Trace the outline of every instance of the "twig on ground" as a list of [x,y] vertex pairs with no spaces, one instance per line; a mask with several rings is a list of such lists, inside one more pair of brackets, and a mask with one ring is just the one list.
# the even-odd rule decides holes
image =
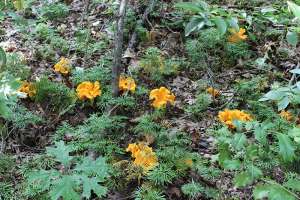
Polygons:
[[107,113],[108,117],[109,116],[116,110],[116,107],[117,109],[119,105],[116,105],[110,109]]
[[216,108],[211,108],[212,111],[216,111],[221,110],[227,106],[230,102],[232,102],[235,96],[233,93],[233,96],[226,102],[220,106]]

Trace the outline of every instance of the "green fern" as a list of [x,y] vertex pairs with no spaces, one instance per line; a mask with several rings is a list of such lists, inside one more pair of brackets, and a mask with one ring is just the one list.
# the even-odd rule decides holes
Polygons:
[[25,107],[19,104],[16,104],[12,106],[12,113],[10,117],[6,119],[9,121],[13,124],[13,128],[17,128],[22,129],[26,128],[29,125],[34,125],[43,122],[44,120],[39,116],[30,111]]
[[75,127],[73,127],[66,123],[59,127],[57,131],[57,135],[56,137],[60,138],[67,134],[74,137],[81,138],[86,138],[90,136],[104,137],[114,133],[118,131],[124,127],[124,121],[125,117],[119,116],[109,116],[106,114],[100,115],[96,114],[92,114],[89,118],[84,121],[82,125],[79,125]]
[[98,99],[96,104],[98,108],[99,108],[104,111],[105,111],[112,108],[113,107],[118,106],[119,110],[122,110],[120,109],[121,107],[123,111],[127,113],[130,110],[134,109],[136,106],[136,101],[134,97],[130,95],[122,95],[118,97],[113,97],[111,87],[105,87],[107,88],[103,88],[103,95]]
[[143,184],[135,193],[134,192],[135,200],[166,200],[166,199],[162,192],[159,190],[149,185]]
[[[218,30],[217,30],[213,28],[203,30],[198,34],[198,38],[193,40],[189,40],[186,42],[186,46],[185,48],[187,52],[190,63],[190,68],[207,69],[205,68],[209,67],[216,70],[220,68],[220,64],[222,63],[222,52],[223,54],[222,46],[224,46],[224,36],[221,35]],[[210,61],[207,60],[209,59]]]
[[53,29],[48,26],[47,24],[43,23],[38,23],[35,28],[35,33],[36,37],[37,37],[42,40],[46,41],[51,39],[54,35],[55,34]]
[[34,52],[34,54],[35,58],[39,60],[43,60],[54,63],[55,61],[56,63],[56,57],[55,59],[56,51],[51,48],[50,49],[48,44],[42,44],[38,46],[37,47]]
[[189,106],[185,109],[185,112],[192,114],[193,116],[200,117],[203,115],[203,111],[207,110],[208,106],[212,103],[212,99],[211,95],[210,95],[206,93],[201,93],[196,96],[196,100],[194,104]]
[[30,69],[26,64],[25,57],[21,57],[23,56],[17,53],[9,53],[6,55],[7,61],[5,66],[2,70],[1,68],[2,71],[6,71],[8,72],[15,77],[21,78],[23,80],[27,79],[30,74]]
[[42,17],[49,20],[56,20],[61,19],[67,16],[69,12],[69,9],[67,5],[60,3],[46,3],[41,7],[39,11]]
[[166,164],[160,164],[159,166],[155,168],[151,171],[150,171],[148,175],[148,179],[156,185],[165,185],[172,182],[177,176],[178,176],[176,171],[172,170],[172,164],[171,166]]
[[15,162],[13,158],[14,157],[8,156],[10,155],[1,154],[0,161],[0,176],[3,176],[7,174],[12,168],[12,165],[13,167]]
[[86,69],[78,68],[73,71],[72,70],[72,75],[71,79],[74,85],[77,85],[84,81],[100,81],[102,85],[106,84],[107,82],[108,84],[111,79],[111,71],[110,67],[108,67],[110,63],[106,63],[104,59],[101,64],[100,62],[100,65],[90,68]]
[[149,114],[146,114],[142,116],[138,119],[138,123],[133,129],[133,130],[135,133],[152,134],[152,135],[161,131],[162,128],[160,124],[156,123],[154,120],[155,117],[154,116]]
[[192,182],[184,185],[181,188],[182,192],[191,199],[196,199],[200,197],[203,192],[204,194],[205,189],[201,184],[197,183],[192,180]]
[[242,98],[242,100],[250,100],[254,101],[255,100],[257,101],[262,95],[262,91],[263,91],[268,87],[268,83],[266,77],[260,76],[256,77],[255,77],[249,80],[237,80],[235,85],[234,88],[237,94],[239,94],[239,98]]
[[183,132],[174,132],[176,131],[171,132],[168,130],[162,129],[162,130],[152,135],[156,136],[155,137],[157,142],[157,145],[163,147],[167,146],[172,147],[176,147],[176,145],[179,149],[182,148],[189,147],[187,146],[191,145],[191,140],[190,136]]
[[37,92],[35,97],[35,101],[39,103],[43,103],[47,105],[53,111],[57,111],[61,112],[62,111],[64,112],[73,108],[77,99],[74,91],[70,89],[66,86],[60,83],[53,82],[44,77],[45,78],[42,78],[35,84]]
[[0,184],[0,199],[16,200],[17,200],[17,197],[14,197],[14,193],[15,193],[13,186],[13,184],[7,183],[3,181],[1,181]]
[[143,69],[146,73],[150,75],[150,79],[157,82],[162,82],[163,77],[176,74],[180,66],[180,64],[177,60],[171,59],[166,59],[164,58],[166,57],[162,56],[162,53],[158,48],[154,47],[151,47],[146,50],[145,54],[140,62],[140,64]]
[[236,44],[228,43],[226,44],[224,49],[226,54],[224,57],[228,62],[229,63],[235,64],[236,60],[239,59],[249,59],[252,55],[254,53],[249,50],[249,46],[247,43],[241,42]]
[[55,168],[57,163],[56,162],[54,158],[46,154],[39,154],[41,155],[37,155],[27,160],[20,166],[20,171],[22,174],[26,174],[33,170],[34,169],[42,169],[47,170],[53,168]]
[[184,184],[181,188],[181,189],[183,193],[184,194],[191,199],[198,199],[202,196],[212,199],[218,199],[218,191],[215,189],[207,187],[202,186],[200,183],[194,182],[193,179],[190,183]]
[[222,171],[217,167],[211,165],[210,161],[203,158],[198,155],[195,155],[194,158],[195,161],[193,163],[192,169],[197,172],[200,176],[209,181],[214,182],[215,182],[220,179],[220,178]]
[[69,49],[69,45],[68,41],[63,38],[58,36],[53,36],[55,37],[51,37],[50,45],[52,49],[57,51],[61,52],[62,55],[66,55],[68,53]]

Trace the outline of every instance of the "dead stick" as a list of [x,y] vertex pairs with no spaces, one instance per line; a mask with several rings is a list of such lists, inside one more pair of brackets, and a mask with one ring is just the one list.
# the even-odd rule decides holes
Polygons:
[[112,70],[112,82],[113,96],[116,97],[118,96],[119,90],[119,76],[121,67],[122,51],[123,42],[124,38],[123,39],[124,31],[124,20],[126,12],[126,8],[127,6],[128,0],[120,0],[119,12],[117,18],[117,31],[115,37],[115,41],[114,56]]

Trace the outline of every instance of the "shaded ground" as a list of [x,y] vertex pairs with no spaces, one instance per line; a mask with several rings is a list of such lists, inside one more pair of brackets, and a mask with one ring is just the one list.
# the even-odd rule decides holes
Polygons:
[[[245,79],[249,80],[261,74],[265,75],[270,83],[277,78],[274,74],[277,70],[283,71],[283,75],[278,77],[284,80],[291,78],[286,72],[294,67],[300,51],[296,50],[284,58],[278,56],[278,49],[287,47],[279,41],[263,41],[259,44],[248,44],[254,53],[252,59],[269,54],[269,64],[274,64],[270,70],[265,70],[254,67],[244,67],[249,64],[244,60],[239,60],[229,68],[211,69],[211,65],[204,69],[186,68],[174,76],[167,77],[164,81],[164,85],[172,90],[176,97],[175,106],[169,108],[166,114],[166,118],[159,123],[173,132],[182,131],[192,137],[191,149],[195,152],[210,160],[215,153],[214,139],[209,130],[215,128],[217,121],[216,114],[232,103],[238,101],[240,97],[235,92],[234,85],[238,79]],[[55,21],[47,20],[47,25],[58,30],[58,34],[69,42],[69,49],[65,56],[71,59],[72,65],[76,67],[88,68],[97,65],[99,59],[106,57],[112,52],[113,42],[113,36],[111,24],[114,19],[111,8],[105,3],[101,3],[91,6],[86,14],[84,1],[76,0],[69,5],[69,15],[65,18]],[[60,115],[48,109],[47,101],[40,105],[27,99],[21,102],[31,111],[47,120],[47,122],[29,126],[13,132],[5,143],[5,153],[14,154],[18,165],[44,151],[45,147],[52,144],[52,137],[59,126],[65,121],[74,126],[82,124],[94,110],[93,106],[83,108],[77,104],[72,113]],[[36,56],[42,42],[38,39],[29,38],[21,32],[17,32],[11,18],[8,18],[1,23],[1,29],[5,32],[0,36],[1,46],[8,52],[17,52],[22,54],[31,72],[29,80],[34,80],[44,73],[49,74],[49,79],[58,82],[64,82],[69,88],[74,87],[73,83],[66,78],[52,72],[52,67],[63,53],[57,51],[46,59]],[[172,15],[174,11],[172,4],[164,1],[165,6],[156,11],[154,16],[149,17],[147,27],[151,35],[151,40],[147,42],[140,42],[137,47],[136,54],[131,60],[129,64],[132,68],[137,67],[147,47],[155,46],[161,49],[166,56],[184,58],[186,54],[184,47],[186,38],[181,34],[182,30],[159,24],[165,21],[173,20]],[[195,104],[197,94],[202,88],[203,83],[213,83],[221,92],[221,97],[216,98],[201,115],[196,117],[184,111],[187,105]],[[241,199],[251,199],[251,186],[244,189],[236,189],[231,184],[232,174],[224,172],[218,182],[207,182],[210,186],[223,189],[227,193],[224,193],[222,199],[227,199],[237,195]],[[86,48],[95,41],[105,41],[105,46],[90,54],[85,54],[76,48],[75,34],[79,27],[88,29],[91,33],[91,42],[86,44]],[[128,113],[129,120],[127,126],[128,130],[134,126],[137,119],[143,114],[149,112],[149,98],[139,99],[140,108],[133,113]],[[166,195],[168,199],[186,199],[180,191],[180,187],[186,180],[179,178],[166,186]],[[117,193],[108,194],[108,199],[130,199],[132,195]],[[158,86],[150,82],[146,74],[139,77],[139,82],[149,87]],[[141,14],[143,13],[143,8],[139,7],[137,2],[131,2],[131,6]],[[128,141],[134,141],[135,138],[125,138],[119,145],[125,147]],[[204,181],[202,177],[192,172],[190,176],[199,181]],[[133,30],[129,29],[126,35],[126,45]],[[21,178],[16,173],[14,183],[16,185]],[[28,20],[35,20],[35,14],[28,16]],[[64,141],[73,141],[66,134]],[[117,113],[125,112],[117,109]],[[132,188],[128,188],[128,192],[132,192]],[[126,59],[123,60],[126,69]],[[29,31],[32,26],[27,26]]]

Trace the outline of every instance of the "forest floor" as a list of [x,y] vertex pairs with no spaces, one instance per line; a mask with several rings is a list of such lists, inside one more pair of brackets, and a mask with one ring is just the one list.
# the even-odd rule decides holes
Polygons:
[[[18,79],[21,89],[28,82],[27,89],[18,90],[27,94],[27,98],[21,98],[9,104],[12,112],[9,117],[0,118],[1,153],[0,162],[0,199],[32,199],[36,200],[57,199],[143,199],[147,200],[166,199],[261,199],[266,197],[270,199],[299,199],[299,187],[291,186],[299,183],[299,172],[298,162],[300,129],[299,114],[300,90],[297,72],[293,74],[289,72],[299,68],[300,47],[295,41],[299,32],[299,23],[289,11],[286,2],[276,1],[208,1],[209,9],[202,3],[181,5],[171,1],[154,1],[154,7],[146,18],[142,17],[152,1],[129,1],[125,22],[121,77],[133,78],[135,87],[121,90],[118,97],[113,97],[111,86],[115,23],[118,4],[114,1],[96,0],[86,1],[76,0],[63,2],[53,1],[24,0],[22,8],[10,3],[0,3],[0,46],[6,53],[6,64],[1,73],[7,73]],[[81,99],[77,86],[86,81],[99,82],[101,94]],[[167,87],[168,95],[161,93],[152,100],[149,96],[152,90]],[[67,73],[54,68],[63,65],[62,57],[67,58]],[[138,35],[131,50],[127,48],[134,32]],[[139,165],[137,160],[139,152],[145,153]],[[154,105],[155,100],[166,104],[159,108]],[[197,27],[188,22],[196,16]],[[227,20],[218,24],[217,15]],[[234,20],[239,27],[234,32]],[[141,148],[134,157],[135,148]],[[94,86],[85,90],[96,90]]]

